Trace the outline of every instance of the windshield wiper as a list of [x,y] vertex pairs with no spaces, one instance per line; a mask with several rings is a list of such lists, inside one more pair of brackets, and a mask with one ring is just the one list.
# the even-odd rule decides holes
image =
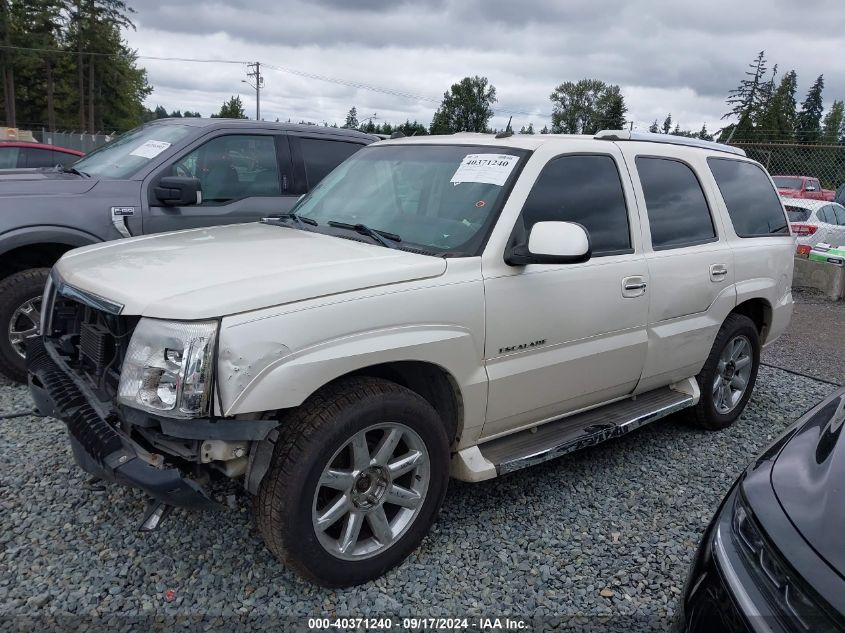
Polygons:
[[69,173],[77,175],[84,177],[91,177],[87,173],[80,171],[74,167],[68,167],[63,165],[59,165],[59,170],[63,173]]
[[267,223],[279,220],[292,220],[301,228],[305,228],[301,225],[305,224],[313,226],[319,226],[318,222],[308,217],[300,216],[293,212],[289,212],[282,214],[276,214],[261,219],[261,222]]
[[352,224],[338,221],[329,221],[328,225],[332,227],[352,230],[360,234],[368,236],[381,245],[390,248],[398,248],[396,243],[401,242],[401,237],[396,234],[371,228],[361,223]]

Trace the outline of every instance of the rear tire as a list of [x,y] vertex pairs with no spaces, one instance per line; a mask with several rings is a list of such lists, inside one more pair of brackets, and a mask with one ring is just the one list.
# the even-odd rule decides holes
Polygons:
[[10,379],[20,382],[26,382],[26,371],[24,351],[25,339],[36,334],[40,316],[40,304],[43,291],[50,269],[46,268],[36,268],[15,273],[0,281],[0,371]]
[[701,371],[696,377],[701,394],[698,404],[690,410],[691,422],[705,430],[720,430],[728,427],[740,416],[751,396],[755,384],[760,362],[760,344],[758,331],[753,321],[744,315],[731,313],[726,319],[718,333],[708,358]]
[[429,403],[413,391],[389,381],[366,377],[355,377],[338,381],[318,392],[282,422],[269,470],[261,482],[254,505],[257,525],[269,549],[279,560],[310,580],[328,587],[346,587],[373,580],[403,561],[418,546],[437,517],[446,492],[449,468],[449,440],[441,419]]

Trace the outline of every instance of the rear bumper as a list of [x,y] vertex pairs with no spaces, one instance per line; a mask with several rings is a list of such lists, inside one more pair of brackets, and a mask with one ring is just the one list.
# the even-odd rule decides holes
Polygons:
[[161,468],[142,458],[147,452],[112,423],[117,420],[104,411],[88,388],[68,370],[61,359],[45,345],[39,337],[28,340],[27,361],[29,389],[40,413],[62,420],[66,425],[75,460],[83,470],[102,479],[141,489],[152,497],[168,505],[202,509],[213,508],[217,506],[198,483],[185,477],[175,468]]

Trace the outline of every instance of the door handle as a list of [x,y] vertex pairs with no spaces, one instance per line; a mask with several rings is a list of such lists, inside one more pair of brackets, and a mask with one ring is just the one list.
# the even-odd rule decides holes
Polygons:
[[626,298],[632,298],[642,296],[645,292],[647,287],[647,283],[644,277],[640,276],[633,276],[629,277],[623,278],[622,283],[622,296]]
[[724,280],[728,272],[727,266],[723,264],[714,264],[710,266],[710,275],[711,281],[716,282],[720,282]]

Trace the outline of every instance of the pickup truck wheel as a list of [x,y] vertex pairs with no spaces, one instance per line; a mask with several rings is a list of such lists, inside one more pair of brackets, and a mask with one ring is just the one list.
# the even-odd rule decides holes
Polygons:
[[356,585],[377,578],[402,561],[417,547],[436,518],[446,492],[449,467],[449,442],[444,425],[433,407],[416,393],[390,381],[364,377],[343,380],[321,390],[283,422],[269,470],[260,485],[254,508],[259,529],[273,554],[300,574],[320,584],[333,587]]
[[758,332],[754,323],[746,315],[730,314],[719,331],[710,354],[702,370],[696,378],[701,392],[700,402],[692,409],[692,421],[697,425],[708,430],[718,430],[730,426],[741,414],[750,398],[756,379],[760,361],[760,345]]
[[15,273],[0,281],[0,346],[0,371],[10,379],[21,382],[26,382],[25,353],[26,339],[37,334],[40,317],[41,296],[49,273],[49,268],[36,268]]

